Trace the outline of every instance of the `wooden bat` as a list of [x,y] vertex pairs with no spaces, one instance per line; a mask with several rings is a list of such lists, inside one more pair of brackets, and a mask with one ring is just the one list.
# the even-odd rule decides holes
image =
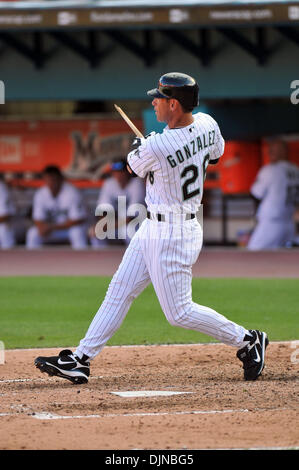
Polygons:
[[143,134],[142,134],[129,118],[121,108],[115,104],[114,105],[115,109],[116,109],[129,126],[135,134],[136,136],[140,138],[144,138]]

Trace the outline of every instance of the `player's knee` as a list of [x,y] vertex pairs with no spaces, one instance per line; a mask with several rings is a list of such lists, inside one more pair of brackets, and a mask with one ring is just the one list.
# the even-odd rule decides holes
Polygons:
[[187,303],[185,304],[177,307],[175,311],[171,312],[171,315],[168,315],[167,318],[169,322],[172,326],[185,327],[189,327],[190,325],[190,316],[189,314],[191,310],[191,304]]
[[129,283],[127,283],[125,279],[122,279],[118,278],[117,273],[111,281],[108,288],[107,295],[109,299],[109,300],[112,304],[115,303],[116,305],[121,302],[129,300],[129,299],[132,295],[132,291]]

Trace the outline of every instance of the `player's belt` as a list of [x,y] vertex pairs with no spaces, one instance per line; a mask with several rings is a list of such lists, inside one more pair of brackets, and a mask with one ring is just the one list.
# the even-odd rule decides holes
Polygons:
[[[147,212],[147,218],[149,219],[156,220],[160,222],[161,221],[165,221],[165,214],[158,213],[154,214],[148,211]],[[196,214],[190,213],[186,214],[185,215],[185,220],[187,220],[194,219],[196,216]]]

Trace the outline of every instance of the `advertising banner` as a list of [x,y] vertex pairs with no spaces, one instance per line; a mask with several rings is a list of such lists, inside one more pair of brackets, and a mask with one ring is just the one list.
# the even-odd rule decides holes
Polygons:
[[[28,184],[34,180],[39,178],[42,171],[47,165],[55,165],[60,167],[67,178],[78,181],[83,180],[90,184],[97,184],[110,161],[125,157],[131,148],[131,144],[135,136],[122,119],[112,119],[98,120],[58,120],[21,122],[11,121],[0,121],[0,172],[10,179],[17,178],[27,180]],[[142,131],[142,120],[135,120],[134,124]]]

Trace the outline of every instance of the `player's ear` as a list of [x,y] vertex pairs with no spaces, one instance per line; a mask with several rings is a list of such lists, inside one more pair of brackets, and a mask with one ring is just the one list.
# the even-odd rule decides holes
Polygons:
[[170,107],[171,111],[176,111],[180,109],[181,107],[181,106],[178,100],[176,99],[171,99],[170,102],[171,100]]
[[176,108],[176,100],[172,99],[170,99],[170,108],[173,112]]

